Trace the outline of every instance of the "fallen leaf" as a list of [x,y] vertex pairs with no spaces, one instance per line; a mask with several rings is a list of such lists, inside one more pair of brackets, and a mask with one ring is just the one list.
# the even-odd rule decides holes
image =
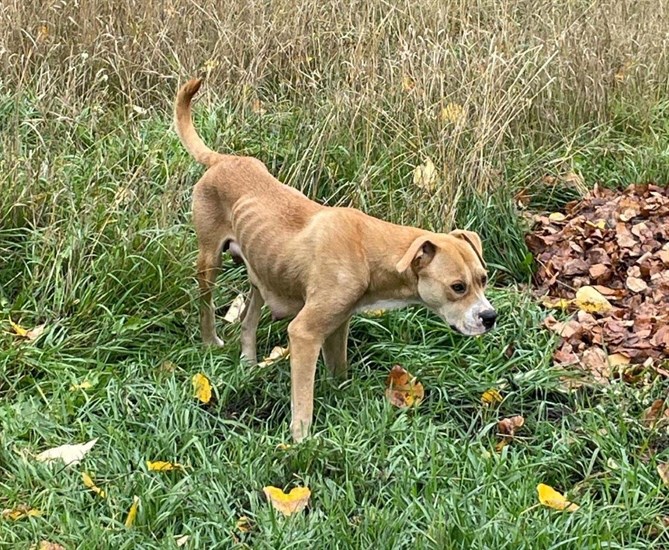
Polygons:
[[260,99],[257,98],[253,99],[253,100],[251,104],[251,110],[256,114],[262,115],[266,113],[266,108],[265,110]]
[[669,409],[666,408],[664,399],[657,399],[644,411],[642,421],[645,426],[651,429],[665,425],[669,422]]
[[98,438],[96,438],[86,443],[71,445],[68,444],[60,446],[44,451],[36,456],[36,460],[42,462],[50,462],[56,460],[62,460],[66,466],[78,464],[97,442]]
[[291,445],[289,444],[283,443],[279,443],[276,447],[277,450],[281,450],[285,451],[291,448]]
[[9,318],[9,323],[15,335],[24,338],[26,338],[29,331],[29,330],[14,322],[10,319]]
[[558,309],[563,311],[568,310],[573,301],[562,298],[556,298],[549,296],[544,296],[541,300],[541,304],[545,307],[549,309]]
[[402,78],[402,86],[405,92],[410,92],[415,89],[416,85],[414,80],[408,75],[404,74]]
[[449,103],[441,109],[440,114],[441,121],[444,123],[449,123],[457,125],[463,124],[466,120],[466,112],[464,108],[460,105],[456,103]]
[[12,509],[5,509],[0,512],[0,516],[2,519],[6,519],[14,521],[28,517],[36,517],[41,515],[41,511],[37,509],[31,507],[27,505],[19,505]]
[[591,373],[595,380],[600,383],[605,385],[610,383],[610,368],[608,362],[608,355],[600,348],[596,347],[592,347],[583,352],[581,363],[586,370]]
[[417,406],[422,400],[424,396],[424,390],[423,385],[419,382],[407,371],[399,365],[395,365],[389,374],[386,383],[386,397],[391,404],[397,407],[403,408]]
[[85,380],[85,381],[79,384],[75,384],[71,385],[69,389],[70,391],[85,390],[91,389],[94,385],[90,382]]
[[626,280],[626,287],[633,292],[638,293],[643,292],[649,288],[645,281],[642,279],[634,277],[628,277]]
[[253,526],[251,520],[246,516],[242,516],[236,521],[236,526],[237,530],[243,533],[250,532]]
[[102,498],[106,498],[106,492],[102,489],[97,486],[94,482],[89,474],[85,472],[82,472],[82,480],[85,486],[98,495]]
[[178,470],[185,471],[184,466],[178,463],[167,462],[161,461],[147,461],[146,463],[148,471],[157,472],[161,472]]
[[520,428],[524,425],[524,419],[521,415],[517,415],[512,417],[503,419],[498,422],[498,433],[502,435],[512,437],[515,435],[515,431]]
[[669,463],[662,463],[657,465],[657,471],[665,486],[669,486]]
[[188,541],[190,537],[190,535],[180,535],[182,536],[177,536],[175,539],[175,543],[177,547],[181,547],[185,545]]
[[548,485],[542,484],[538,484],[537,489],[540,503],[545,506],[558,510],[566,510],[570,512],[573,512],[579,509],[578,505],[570,502],[560,493]]
[[192,384],[194,389],[194,396],[200,401],[205,404],[208,404],[210,402],[212,395],[212,390],[211,385],[209,380],[203,373],[198,373],[193,376],[192,380]]
[[562,222],[566,220],[566,216],[563,214],[559,212],[555,212],[550,214],[549,213],[548,219],[553,222]]
[[376,309],[374,310],[367,310],[363,311],[363,313],[366,317],[373,318],[378,318],[383,316],[386,314],[386,310],[382,309]]
[[493,405],[499,403],[501,403],[503,399],[501,393],[496,389],[492,388],[487,390],[482,394],[481,399],[482,403],[486,405]]
[[271,365],[282,359],[288,358],[290,353],[289,351],[289,347],[284,348],[280,346],[275,346],[270,352],[269,356],[265,357],[262,362],[258,363],[258,367],[266,367]]
[[245,298],[243,294],[240,294],[234,299],[227,312],[223,318],[226,322],[231,323],[236,323],[240,321],[244,312]]
[[57,543],[55,543],[47,541],[41,541],[38,550],[65,550],[65,547]]
[[135,495],[133,498],[133,502],[130,508],[125,521],[125,527],[130,529],[134,525],[136,518],[140,501],[139,497]]
[[622,366],[630,364],[630,358],[624,355],[619,353],[609,354],[607,358],[608,362],[611,367],[615,367]]
[[418,187],[427,191],[434,191],[436,188],[438,179],[438,175],[434,164],[428,157],[424,163],[415,167],[413,174],[413,183]]
[[574,301],[575,305],[580,309],[589,313],[601,313],[610,311],[613,307],[609,301],[599,292],[591,286],[582,286],[576,293],[576,297]]
[[272,486],[266,486],[263,490],[268,500],[274,509],[286,516],[301,512],[307,506],[311,492],[309,488],[305,487],[295,487],[287,494],[280,489]]

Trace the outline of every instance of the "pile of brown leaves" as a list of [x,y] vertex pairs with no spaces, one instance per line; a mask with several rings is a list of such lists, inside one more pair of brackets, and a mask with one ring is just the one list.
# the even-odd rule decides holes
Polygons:
[[[563,340],[555,355],[558,364],[578,364],[603,382],[608,380],[613,364],[633,363],[660,366],[660,362],[669,359],[669,189],[650,185],[631,185],[623,193],[597,187],[581,201],[568,203],[565,215],[557,213],[546,216],[536,216],[534,232],[527,236],[527,243],[539,266],[535,280],[540,294],[554,297],[553,306],[580,309],[574,318],[562,324],[550,316],[545,324],[562,335]],[[604,307],[582,307],[577,295],[578,289],[603,296]]]

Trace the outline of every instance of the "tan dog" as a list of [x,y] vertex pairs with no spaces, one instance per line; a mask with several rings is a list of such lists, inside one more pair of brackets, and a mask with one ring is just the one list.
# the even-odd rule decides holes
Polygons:
[[307,435],[312,421],[314,383],[317,360],[321,349],[326,366],[334,375],[343,376],[347,373],[347,339],[350,317],[362,309],[397,307],[415,303],[426,305],[453,328],[466,335],[479,335],[493,327],[497,314],[484,295],[486,268],[482,258],[481,240],[475,232],[459,231],[443,234],[388,223],[351,208],[325,207],[310,200],[300,192],[281,183],[270,174],[262,162],[254,158],[219,154],[206,146],[193,127],[190,104],[202,81],[192,79],[179,90],[175,104],[175,127],[186,149],[208,169],[193,189],[193,213],[199,248],[197,272],[201,296],[201,332],[205,343],[220,346],[224,344],[216,335],[212,292],[221,264],[221,251],[228,250],[245,263],[252,286],[241,324],[242,357],[256,364],[256,332],[263,304],[270,308],[275,319],[294,317],[288,327],[291,375],[291,429],[294,440],[300,441]]

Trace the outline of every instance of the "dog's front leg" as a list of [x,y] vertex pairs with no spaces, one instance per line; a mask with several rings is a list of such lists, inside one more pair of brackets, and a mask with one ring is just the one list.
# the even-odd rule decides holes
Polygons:
[[344,323],[337,328],[332,334],[327,337],[322,346],[323,359],[331,375],[337,378],[345,378],[348,372],[347,353],[347,340],[348,336],[350,319],[347,319]]
[[257,287],[253,286],[246,303],[241,324],[241,355],[243,360],[254,366],[257,362],[257,348],[256,337],[258,324],[261,316],[261,311],[264,301]]

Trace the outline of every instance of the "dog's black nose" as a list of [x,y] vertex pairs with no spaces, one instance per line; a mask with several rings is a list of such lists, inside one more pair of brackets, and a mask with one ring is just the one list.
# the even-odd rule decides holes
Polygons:
[[491,329],[495,324],[497,316],[497,312],[492,309],[481,312],[479,315],[483,325],[487,329]]

